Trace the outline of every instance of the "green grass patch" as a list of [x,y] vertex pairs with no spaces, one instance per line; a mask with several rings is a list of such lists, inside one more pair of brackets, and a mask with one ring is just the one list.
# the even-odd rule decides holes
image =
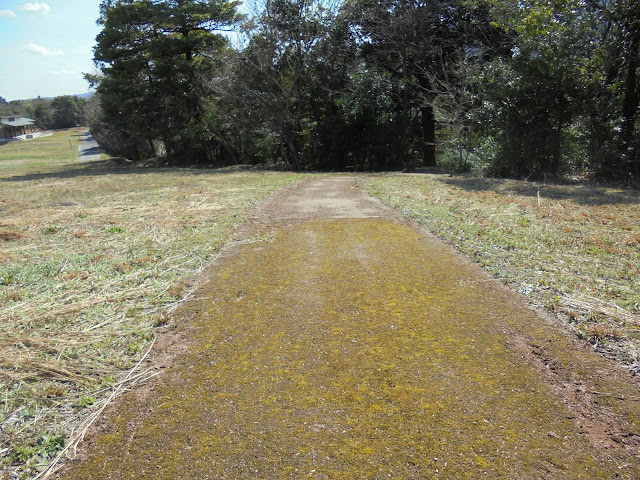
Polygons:
[[16,173],[42,172],[43,169],[52,168],[60,168],[64,162],[73,162],[77,157],[79,144],[83,133],[75,129],[55,131],[53,135],[26,141],[12,141],[5,144],[0,144],[0,175],[4,175]]
[[632,189],[604,187],[592,184],[558,185],[494,179],[451,177],[444,175],[413,175],[393,174],[366,177],[362,183],[366,189],[405,216],[425,225],[435,234],[466,254],[521,293],[554,312],[574,329],[577,334],[594,344],[602,351],[638,368],[640,363],[640,192]]
[[0,145],[0,351],[1,439],[0,472],[29,477],[43,467],[54,448],[39,438],[64,438],[112,393],[110,386],[125,375],[147,349],[156,328],[166,326],[168,313],[194,290],[197,274],[214,258],[249,212],[267,195],[300,179],[301,175],[245,169],[208,170],[140,168],[121,166],[108,159],[81,163],[76,162],[80,132],[66,130],[44,138]]

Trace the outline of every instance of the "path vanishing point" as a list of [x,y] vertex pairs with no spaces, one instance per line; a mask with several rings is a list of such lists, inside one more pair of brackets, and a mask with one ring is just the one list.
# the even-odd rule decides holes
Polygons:
[[167,332],[159,338],[153,361],[164,367],[153,382],[128,393],[115,403],[83,445],[79,456],[56,475],[65,479],[582,479],[640,479],[640,393],[637,380],[563,331],[560,326],[425,230],[405,222],[357,187],[355,176],[334,175],[310,178],[269,198],[238,231],[234,243],[206,270],[194,299],[184,303]]

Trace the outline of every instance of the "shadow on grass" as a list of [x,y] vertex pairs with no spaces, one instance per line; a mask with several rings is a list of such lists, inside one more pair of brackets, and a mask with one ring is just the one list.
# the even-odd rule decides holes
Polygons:
[[0,182],[15,182],[57,179],[67,179],[79,177],[90,177],[108,175],[132,175],[147,174],[151,172],[169,174],[179,171],[183,174],[202,175],[239,173],[244,172],[265,173],[270,170],[264,167],[244,165],[224,167],[162,167],[147,165],[139,163],[125,163],[119,162],[115,159],[105,159],[79,162],[62,166],[54,170],[42,172],[27,173],[0,178]]
[[542,199],[563,200],[573,201],[578,204],[593,206],[604,205],[635,205],[640,204],[640,190],[631,187],[609,186],[603,186],[592,183],[583,182],[571,184],[547,184],[487,178],[450,178],[441,180],[447,184],[468,191],[490,191],[500,195],[512,195],[525,196],[537,198],[539,192]]

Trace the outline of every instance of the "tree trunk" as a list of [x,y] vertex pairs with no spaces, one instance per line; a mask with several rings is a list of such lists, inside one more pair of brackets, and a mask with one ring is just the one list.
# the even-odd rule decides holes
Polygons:
[[637,58],[632,54],[628,61],[625,83],[625,91],[623,101],[623,119],[621,135],[622,135],[622,146],[623,152],[629,165],[633,164],[638,160],[634,157],[638,154],[634,150],[635,124],[639,103],[637,87]]
[[400,170],[408,163],[409,131],[410,120],[409,113],[409,83],[407,79],[406,66],[403,66],[403,77],[404,75],[402,98],[402,120],[401,145],[401,153],[395,159],[392,166],[393,170]]
[[289,151],[290,162],[296,171],[300,169],[300,164],[298,152],[296,147],[295,142],[291,135],[290,136],[287,132],[283,132],[282,136],[286,143]]
[[551,146],[550,156],[547,170],[543,172],[554,175],[557,174],[560,169],[562,154],[562,132],[563,126],[561,121],[557,121],[556,127],[552,129],[547,141],[550,142]]
[[434,112],[432,105],[427,105],[422,107],[421,108],[422,125],[423,135],[423,165],[429,167],[436,167],[436,157],[435,138],[436,134],[435,130],[436,124]]
[[430,167],[434,167],[437,165],[436,156],[436,123],[433,105],[433,93],[430,93],[432,86],[430,81],[426,75],[417,75],[420,86],[423,90],[425,99],[422,101],[426,103],[421,108],[421,115],[423,139],[423,166]]

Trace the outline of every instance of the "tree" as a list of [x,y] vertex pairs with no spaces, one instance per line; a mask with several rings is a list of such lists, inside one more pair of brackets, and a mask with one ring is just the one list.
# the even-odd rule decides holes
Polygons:
[[151,154],[161,144],[173,161],[240,162],[285,162],[294,169],[397,169],[444,164],[458,171],[489,162],[493,174],[526,177],[575,172],[640,176],[640,52],[640,6],[631,0],[510,1],[498,0],[347,0],[336,4],[322,0],[265,0],[253,17],[243,24],[244,41],[234,49],[219,32],[237,23],[236,4],[230,0],[104,0],[101,9],[101,30],[94,55],[101,74],[90,78],[98,87],[100,107],[92,106],[93,129],[113,151],[138,159]]
[[52,117],[52,123],[51,127],[59,129],[75,127],[81,123],[81,119],[82,111],[86,102],[85,100],[77,97],[69,96],[60,96],[62,97],[57,97],[50,103],[50,108],[53,112]]
[[52,114],[50,106],[51,102],[44,100],[38,100],[35,104],[27,108],[27,115],[34,119],[38,127],[43,130],[51,128],[53,123],[52,118]]
[[[589,96],[591,109],[590,114],[592,120],[589,134],[597,141],[592,149],[596,162],[596,166],[603,174],[627,177],[630,173],[640,178],[640,141],[638,121],[640,105],[640,4],[629,0],[590,0],[585,7],[585,16],[589,16],[591,29],[589,38],[592,45],[589,52],[590,68],[589,87],[594,94]],[[611,143],[615,143],[620,154],[616,158]]]
[[26,111],[26,107],[28,106],[25,101],[21,100],[14,100],[4,104],[0,104],[0,112],[2,112],[2,115],[12,116],[25,115]]
[[242,120],[259,125],[253,132],[263,139],[277,139],[276,151],[280,151],[286,160],[294,169],[305,168],[312,164],[318,152],[310,143],[316,132],[317,117],[312,110],[321,104],[325,107],[329,101],[326,94],[336,72],[324,70],[327,75],[319,76],[323,63],[329,61],[322,53],[321,43],[327,39],[335,16],[334,9],[319,0],[270,0],[248,26],[249,44],[239,54],[232,89],[244,113],[239,115]]
[[496,61],[484,72],[480,84],[484,114],[485,133],[495,140],[499,149],[493,163],[493,173],[523,177],[578,172],[620,177],[640,174],[640,163],[638,159],[638,110],[640,106],[640,53],[640,6],[635,2],[624,0],[599,0],[558,2],[550,1],[524,1],[512,4],[505,2],[495,3],[501,14],[493,15],[515,34],[512,53]]
[[392,75],[398,87],[398,103],[401,109],[400,118],[402,129],[400,145],[402,163],[395,166],[409,165],[413,163],[411,150],[412,126],[419,117],[421,137],[418,143],[422,151],[422,165],[436,166],[436,124],[435,109],[436,99],[443,93],[449,95],[459,87],[460,78],[456,77],[460,63],[472,60],[483,61],[501,40],[500,31],[492,25],[488,7],[482,2],[425,1],[419,0],[386,0],[378,2],[356,1],[349,4],[354,25],[359,33],[364,55],[366,59]]
[[208,78],[215,71],[217,58],[227,46],[227,41],[219,32],[232,26],[240,19],[235,10],[238,2],[223,0],[105,0],[101,5],[99,24],[103,26],[94,51],[94,60],[102,75],[89,77],[100,95],[104,120],[130,146],[136,145],[132,156],[139,158],[152,152],[154,140],[161,140],[168,156],[176,161],[186,157],[190,161],[216,161],[217,140],[207,119],[207,103],[211,92],[208,88]]
[[496,59],[484,72],[480,83],[485,124],[489,127],[484,131],[497,141],[498,151],[492,167],[493,174],[521,177],[539,176],[562,173],[570,162],[565,153],[571,151],[570,145],[580,142],[575,134],[575,122],[582,112],[585,100],[583,85],[583,50],[586,44],[581,37],[580,18],[580,4],[578,0],[561,3],[550,0],[546,2],[520,2],[515,8],[503,11],[501,17],[506,29],[514,31],[514,42],[509,54]]
[[640,142],[638,136],[637,124],[638,112],[640,104],[640,4],[627,0],[622,0],[615,2],[611,16],[619,28],[619,40],[621,55],[621,75],[624,86],[624,92],[622,102],[621,148],[629,168],[633,169],[636,176],[640,178]]
[[359,170],[380,170],[397,167],[403,160],[402,152],[398,148],[397,140],[403,133],[398,109],[394,99],[397,95],[397,89],[390,74],[370,67],[363,60],[350,69],[348,84],[338,100],[340,118],[344,124],[336,129],[340,135],[340,146],[346,150],[350,166]]

